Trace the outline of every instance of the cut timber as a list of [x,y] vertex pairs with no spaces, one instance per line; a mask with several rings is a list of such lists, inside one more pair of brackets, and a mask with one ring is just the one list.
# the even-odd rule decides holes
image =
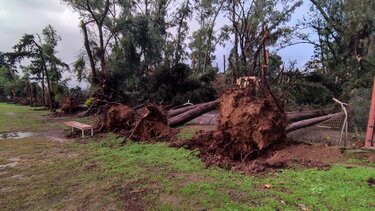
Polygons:
[[169,119],[168,124],[169,126],[174,127],[182,125],[187,122],[203,114],[213,110],[217,108],[219,104],[219,100],[217,100],[210,102],[201,104],[197,107],[189,110],[185,112],[173,117]]
[[299,129],[311,126],[322,122],[341,115],[344,113],[340,112],[339,113],[331,114],[319,117],[309,119],[296,122],[293,123],[287,126],[289,127],[286,128],[286,132],[289,133]]
[[314,110],[312,111],[294,112],[288,112],[287,114],[288,122],[295,122],[303,120],[312,118],[321,116],[326,115],[329,113],[323,110]]

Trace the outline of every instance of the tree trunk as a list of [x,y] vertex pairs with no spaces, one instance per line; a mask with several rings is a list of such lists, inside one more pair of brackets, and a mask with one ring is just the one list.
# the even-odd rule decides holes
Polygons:
[[38,106],[37,95],[37,88],[35,83],[32,83],[33,94],[34,98],[34,102],[36,106]]
[[295,122],[299,121],[316,117],[322,116],[327,114],[329,113],[323,110],[314,110],[312,111],[294,112],[288,112],[287,114],[288,122]]
[[81,25],[81,27],[83,32],[84,40],[84,44],[86,51],[87,54],[89,59],[93,81],[94,84],[98,84],[98,80],[94,57],[90,47],[88,36],[87,28],[85,23],[82,20]]
[[27,89],[26,87],[27,91],[27,94],[29,98],[29,103],[30,107],[33,107],[33,96],[32,87],[30,81],[27,81],[26,83]]
[[234,75],[233,73],[234,78],[233,81],[235,81],[238,76],[238,62],[239,58],[238,53],[238,33],[236,27],[237,29],[236,16],[236,0],[232,0],[232,15],[233,23],[232,23],[234,30],[234,52],[233,50],[234,54],[233,71]]
[[44,76],[44,71],[42,71],[42,79],[41,83],[42,87],[42,105],[45,106],[46,105],[45,96],[45,91]]
[[[201,104],[195,104],[197,105],[193,105],[189,106],[176,109],[175,109],[168,111],[168,117],[170,118],[178,115],[193,109],[198,108],[196,107],[203,105]],[[205,104],[204,102],[203,104]]]
[[343,114],[342,112],[339,113],[331,114],[324,116],[314,118],[300,121],[292,123],[293,124],[288,125],[287,129],[286,127],[286,132],[289,133],[299,129],[315,125],[324,121],[331,119],[331,118],[339,116]]
[[182,125],[187,122],[203,114],[213,110],[217,108],[219,104],[219,100],[216,100],[214,101],[202,104],[199,106],[195,108],[181,114],[173,117],[168,120],[168,125],[172,127],[176,127]]

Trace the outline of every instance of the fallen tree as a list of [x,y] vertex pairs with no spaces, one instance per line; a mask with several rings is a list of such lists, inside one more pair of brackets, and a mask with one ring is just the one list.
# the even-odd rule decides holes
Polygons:
[[202,104],[195,104],[197,105],[193,105],[189,106],[176,109],[169,110],[167,113],[169,118],[176,116],[180,114],[188,111],[192,109],[196,108]]
[[[299,121],[316,117],[323,116],[329,114],[326,110],[313,110],[311,111],[299,111],[287,112],[287,116],[288,122],[295,122]],[[217,101],[217,100],[209,102],[193,105],[176,109],[169,110],[167,113],[170,119],[176,116],[192,110],[202,106],[207,105],[213,102]],[[191,120],[189,116],[188,121],[184,121],[183,119],[180,120],[184,123],[185,123]],[[211,111],[214,110],[214,109],[210,110],[207,110],[206,113]],[[184,115],[187,117],[190,115]],[[203,113],[198,116],[205,114]],[[174,119],[172,122],[175,121]]]
[[74,98],[70,97],[64,97],[62,100],[62,105],[61,110],[66,114],[72,114],[77,112],[82,111],[87,109],[87,106],[83,105],[79,105]]
[[172,127],[180,126],[189,121],[203,114],[216,109],[218,106],[220,101],[218,100],[217,100],[210,102],[201,104],[196,107],[178,115],[174,116],[168,120],[168,125]]
[[288,112],[287,115],[288,122],[295,122],[299,121],[316,117],[327,115],[329,113],[325,110],[314,110],[312,111],[293,112]]
[[289,133],[299,129],[315,125],[330,119],[341,115],[344,113],[340,112],[339,113],[331,114],[319,117],[309,119],[300,121],[294,122],[288,125],[287,129],[286,127],[286,132]]
[[[207,155],[215,157],[216,161],[220,163],[225,160],[241,161],[254,156],[266,148],[279,142],[282,143],[285,137],[285,129],[287,125],[286,113],[276,105],[274,98],[266,91],[262,90],[255,94],[254,86],[247,86],[249,87],[227,90],[222,96],[219,102],[213,101],[220,104],[220,114],[217,128],[213,131],[203,132],[197,135],[190,140],[173,143],[172,145],[177,147],[184,146],[190,149],[199,149],[203,157]],[[175,122],[169,121],[170,125]],[[216,106],[218,104],[211,103]]]
[[116,132],[123,135],[128,138],[135,141],[144,141],[167,140],[175,135],[177,131],[169,127],[167,123],[167,117],[163,109],[158,106],[152,104],[145,106],[145,114],[143,115],[131,108],[127,106],[120,104],[111,104],[104,113],[102,121],[102,125],[99,126],[101,131],[111,131]]

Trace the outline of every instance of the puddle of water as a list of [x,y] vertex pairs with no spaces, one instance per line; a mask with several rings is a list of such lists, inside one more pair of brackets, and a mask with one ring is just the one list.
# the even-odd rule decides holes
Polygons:
[[23,138],[30,137],[34,134],[30,132],[9,132],[7,133],[0,133],[0,139],[19,139]]

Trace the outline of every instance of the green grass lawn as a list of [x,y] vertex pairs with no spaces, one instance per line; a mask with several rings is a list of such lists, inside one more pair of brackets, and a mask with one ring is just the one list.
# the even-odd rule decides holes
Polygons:
[[[348,168],[342,165],[333,166],[330,170],[311,169],[307,170],[296,170],[288,169],[274,174],[252,177],[214,167],[206,168],[197,156],[197,152],[167,147],[166,143],[148,144],[129,143],[124,146],[119,145],[123,140],[114,134],[105,134],[97,137],[63,143],[54,142],[39,136],[15,140],[0,140],[0,210],[51,209],[77,209],[100,210],[119,209],[186,210],[220,209],[225,210],[300,210],[305,207],[311,210],[364,210],[375,209],[375,188],[368,187],[367,180],[371,177],[375,178],[375,168],[367,165]],[[54,123],[50,126],[44,126],[51,123],[44,115],[48,112],[35,112],[31,108],[12,105],[0,104],[0,132],[12,130],[40,131],[59,128],[64,129],[61,125]],[[196,131],[184,128],[180,137],[188,138]],[[271,184],[271,189],[265,189],[264,184]],[[12,111],[14,115],[5,114]]]
[[41,109],[41,107],[29,108],[31,107],[11,104],[0,103],[0,132],[19,131],[41,131],[52,128],[56,127],[56,122],[51,122],[47,120],[46,115],[51,113],[48,111],[34,111],[34,109]]

